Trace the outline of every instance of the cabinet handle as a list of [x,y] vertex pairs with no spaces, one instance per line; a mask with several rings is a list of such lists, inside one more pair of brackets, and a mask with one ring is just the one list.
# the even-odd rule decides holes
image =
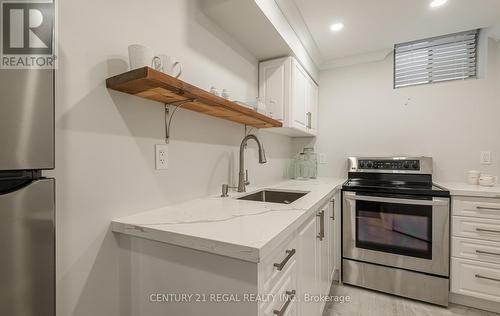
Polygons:
[[481,210],[500,210],[500,208],[491,207],[487,207],[477,206],[476,209]]
[[488,252],[489,251],[476,250],[475,252],[478,254],[492,255],[499,256],[500,256],[500,253]]
[[317,237],[321,242],[325,236],[324,225],[324,214],[325,214],[324,210],[321,210],[316,216],[320,218],[320,231]]
[[284,268],[287,263],[296,252],[296,249],[292,249],[290,250],[286,250],[286,253],[287,255],[281,263],[274,263],[274,267],[276,267],[278,271],[280,271]]
[[476,279],[477,278],[489,280],[494,281],[500,282],[500,279],[493,278],[489,277],[487,277],[477,274],[475,274]]
[[500,234],[500,231],[496,230],[492,230],[480,228],[476,228],[476,231],[479,232],[484,232],[491,233]]
[[311,129],[312,127],[312,114],[311,112],[307,112],[307,128]]
[[289,305],[295,296],[296,292],[297,291],[293,290],[291,291],[286,291],[285,294],[287,295],[287,299],[286,301],[280,310],[274,310],[273,313],[274,315],[281,316],[285,315],[285,313]]
[[333,220],[335,220],[335,200],[333,200],[331,201],[332,205],[332,216],[329,217]]

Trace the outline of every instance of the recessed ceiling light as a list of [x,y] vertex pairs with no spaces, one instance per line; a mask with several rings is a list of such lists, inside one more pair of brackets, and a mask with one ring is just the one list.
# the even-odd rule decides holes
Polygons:
[[344,28],[344,24],[342,23],[335,23],[330,26],[330,30],[336,32],[342,30]]
[[441,6],[445,4],[449,0],[434,0],[430,3],[430,7],[433,8]]

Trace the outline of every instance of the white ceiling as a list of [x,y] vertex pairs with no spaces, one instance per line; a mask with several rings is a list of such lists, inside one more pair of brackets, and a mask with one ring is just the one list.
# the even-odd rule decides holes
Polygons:
[[[288,16],[290,24],[295,28],[297,33],[309,33],[304,38],[313,38],[306,46],[312,56],[319,55],[316,59],[319,67],[325,64],[334,64],[338,61],[348,59],[354,56],[375,56],[377,52],[390,50],[395,43],[403,42],[478,28],[500,25],[500,0],[450,0],[442,7],[432,9],[428,6],[431,0],[293,0],[300,15],[301,22],[296,17]],[[345,24],[345,28],[341,31],[336,33],[329,30],[329,26],[336,22],[341,22]]]

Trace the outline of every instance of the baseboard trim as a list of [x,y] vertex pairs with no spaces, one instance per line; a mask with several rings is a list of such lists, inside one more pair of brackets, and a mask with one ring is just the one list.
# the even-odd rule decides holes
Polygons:
[[491,312],[500,313],[500,303],[464,295],[455,293],[449,293],[449,301],[452,303],[466,306]]

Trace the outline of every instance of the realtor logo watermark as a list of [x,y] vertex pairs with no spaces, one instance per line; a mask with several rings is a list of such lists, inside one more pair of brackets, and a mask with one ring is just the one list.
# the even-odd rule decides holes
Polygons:
[[57,62],[57,57],[55,53],[55,11],[54,2],[50,1],[20,1],[5,1],[1,2],[1,45],[0,68],[5,69],[52,69],[56,68]]

